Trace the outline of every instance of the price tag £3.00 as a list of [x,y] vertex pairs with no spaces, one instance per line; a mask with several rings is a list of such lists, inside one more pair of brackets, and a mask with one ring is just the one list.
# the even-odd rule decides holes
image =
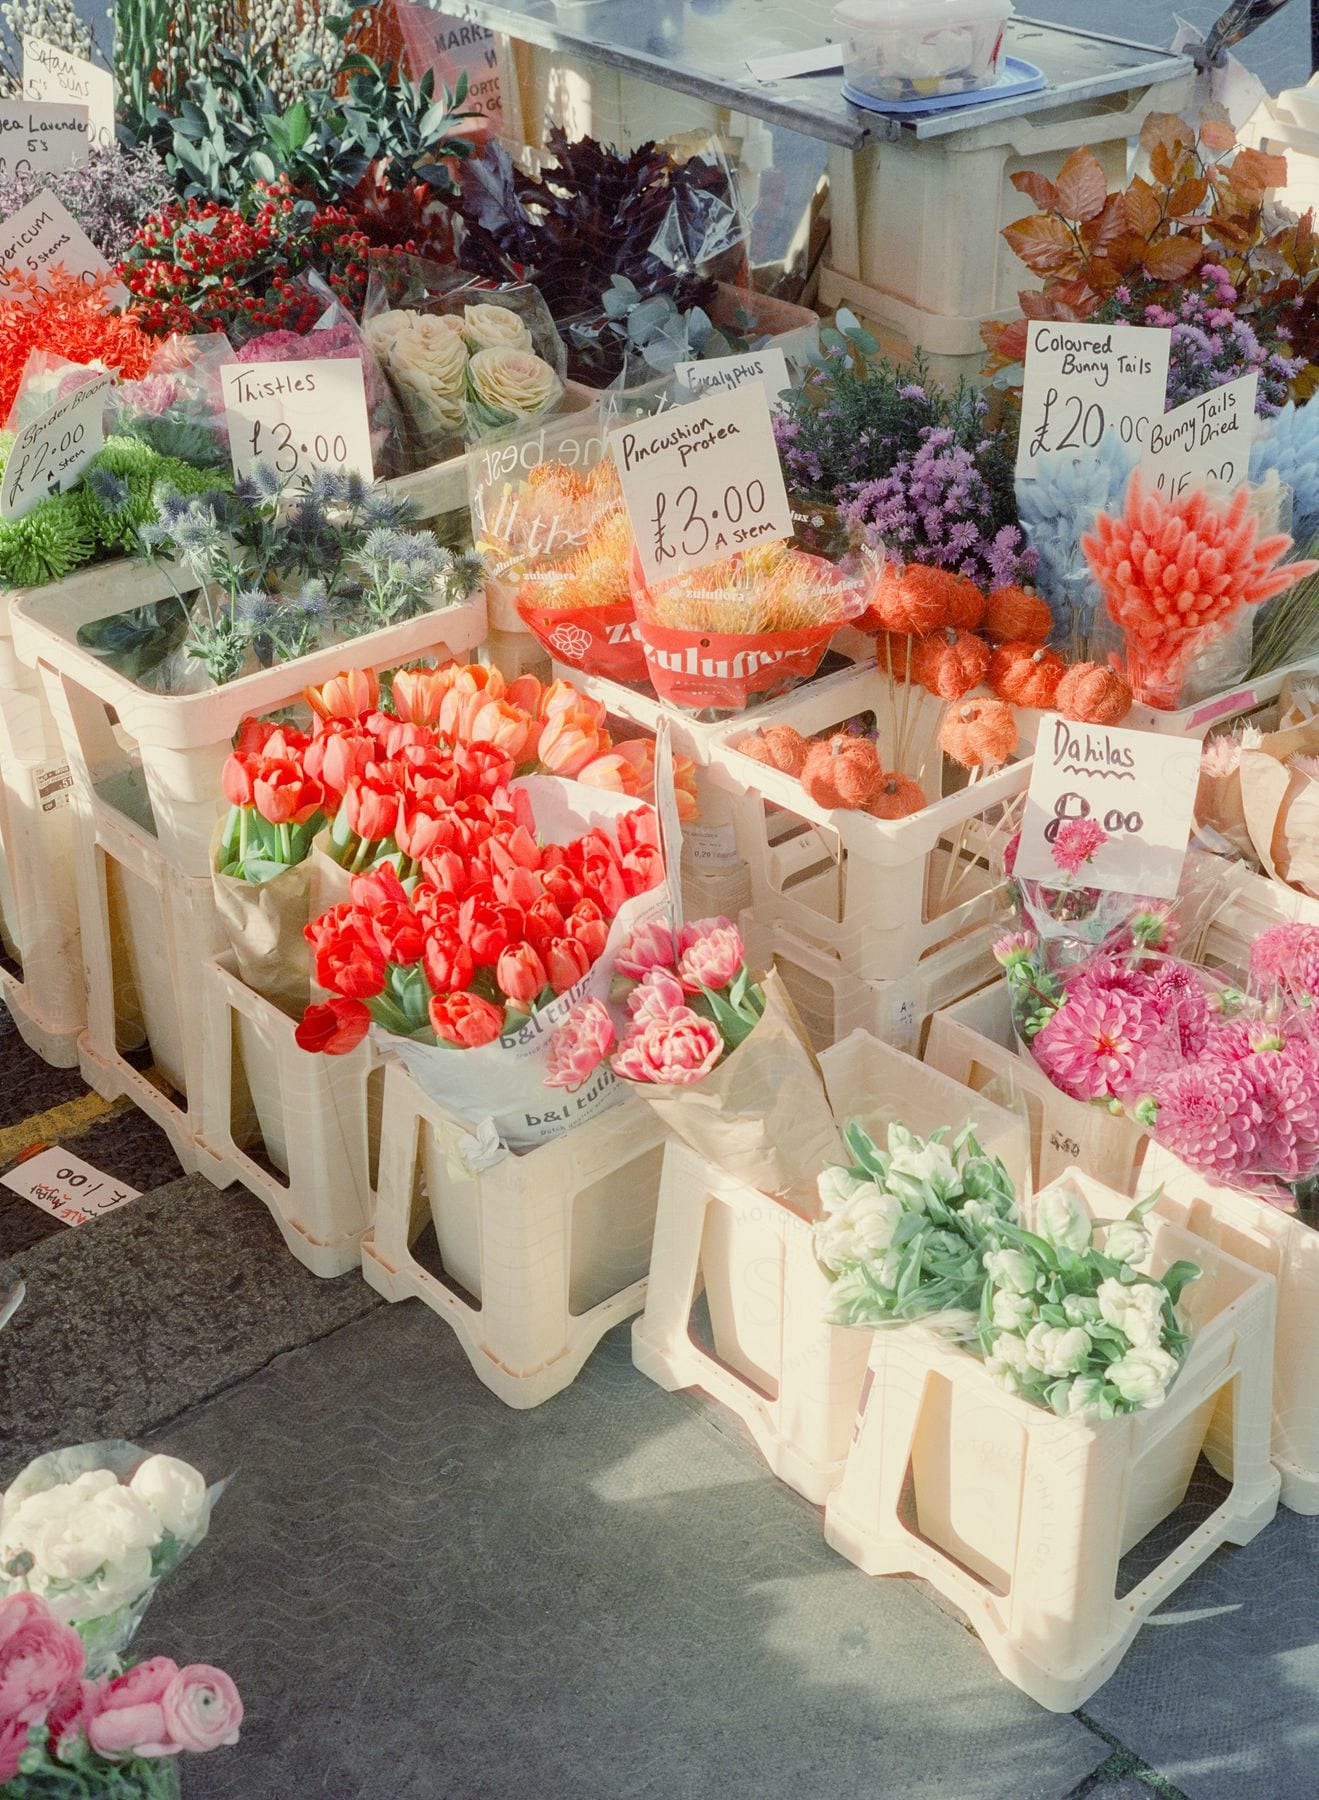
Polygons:
[[305,492],[316,470],[345,468],[359,472],[367,482],[373,479],[373,460],[362,365],[356,357],[222,366],[220,372],[235,478],[244,479],[258,461],[274,468],[287,488]]
[[[1013,871],[1015,876],[1059,887],[1066,878],[1090,889],[1170,899],[1177,894],[1190,837],[1200,768],[1201,744],[1196,738],[1081,724],[1047,713],[1040,722],[1029,791]],[[1084,821],[1096,842],[1079,846],[1089,853],[1076,869],[1068,867],[1066,831],[1076,821]]]
[[44,500],[72,487],[89,461],[104,445],[104,398],[113,381],[108,373],[87,381],[66,398],[55,402],[18,433],[6,463],[0,489],[0,518],[17,520]]
[[1110,324],[1100,325],[1053,321],[1031,321],[1028,326],[1016,479],[1035,479],[1040,458],[1057,453],[1092,454],[1107,435],[1115,433],[1137,455],[1148,439],[1151,422],[1163,415],[1171,338],[1169,329]]
[[690,404],[618,427],[608,436],[645,577],[651,582],[724,559],[747,546],[790,538],[793,524],[764,388],[756,384],[716,398],[703,396]]

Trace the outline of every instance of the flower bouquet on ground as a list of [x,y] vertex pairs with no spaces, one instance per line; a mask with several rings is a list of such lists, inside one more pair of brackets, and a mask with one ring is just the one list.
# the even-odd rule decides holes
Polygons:
[[1093,1221],[1064,1183],[1054,1184],[1037,1197],[1033,1232],[1020,1222],[1011,1180],[999,1159],[985,1155],[969,1129],[947,1144],[942,1132],[925,1141],[894,1123],[884,1151],[854,1122],[843,1134],[854,1159],[850,1167],[827,1169],[818,1181],[824,1215],[815,1228],[816,1254],[832,1278],[828,1315],[833,1324],[893,1327],[918,1321],[964,1342],[1000,1386],[1062,1417],[1102,1418],[1155,1407],[1164,1399],[1189,1343],[1173,1310],[1183,1288],[1200,1273],[1191,1263],[1176,1264],[1157,1279],[1142,1272],[1151,1243],[1140,1221],[1158,1197],[1146,1198],[1119,1221]]
[[676,940],[668,924],[656,917],[636,931],[617,957],[611,1008],[600,996],[575,1009],[556,1033],[550,1048],[550,1083],[573,1092],[585,1085],[604,1061],[658,1113],[675,1134],[706,1159],[756,1189],[813,1213],[814,1183],[821,1168],[839,1151],[839,1140],[820,1071],[791,1002],[776,973],[757,981],[747,969],[741,935],[726,918],[709,919],[682,926]]
[[135,1633],[159,1583],[203,1540],[223,1483],[208,1488],[197,1470],[172,1456],[150,1455],[124,1441],[108,1441],[57,1451],[36,1459],[14,1480],[0,1501],[0,1595],[30,1594],[39,1598],[60,1622],[75,1628],[85,1647],[88,1673],[111,1672]]
[[13,1593],[0,1600],[0,1791],[14,1800],[178,1800],[180,1753],[202,1753],[237,1742],[244,1708],[231,1677],[208,1664],[180,1667],[169,1657],[158,1657],[91,1679],[82,1638],[36,1593]]
[[397,1054],[423,1090],[468,1120],[486,1122],[511,1149],[532,1149],[615,1103],[622,1093],[608,1068],[567,1098],[553,1090],[555,1031],[583,1004],[607,995],[617,956],[635,930],[662,914],[665,894],[656,815],[651,808],[550,777],[533,777],[454,799],[414,792],[410,812],[395,790],[388,793],[410,879],[406,888],[393,861],[384,857],[350,880],[350,898],[308,924],[316,984],[331,997],[310,1007],[296,1033],[305,1050],[344,1054],[375,1027],[381,1046]]

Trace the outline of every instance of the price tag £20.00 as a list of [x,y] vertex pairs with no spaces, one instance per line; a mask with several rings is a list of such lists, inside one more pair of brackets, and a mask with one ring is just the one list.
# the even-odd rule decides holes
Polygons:
[[1151,422],[1164,412],[1171,332],[1163,328],[1032,320],[1028,325],[1016,479],[1035,479],[1040,458],[1054,454],[1092,455],[1105,437],[1114,433],[1137,455],[1147,440]]
[[618,427],[609,438],[645,577],[652,582],[719,561],[750,545],[790,538],[793,525],[764,388],[756,384],[714,399],[704,395],[693,403]]
[[[1076,723],[1048,713],[1040,722],[1026,807],[1013,870],[1015,877],[1036,880],[1056,889],[1067,880],[1079,887],[1169,899],[1176,895],[1189,842],[1199,777],[1201,747],[1199,739]],[[1068,865],[1066,828],[1082,820],[1098,842],[1080,846],[1090,853],[1075,870]]]
[[17,520],[44,500],[72,487],[89,461],[103,447],[105,396],[112,383],[112,377],[105,373],[86,382],[67,397],[57,401],[18,433],[6,463],[0,490],[0,518]]
[[317,469],[354,469],[368,482],[373,479],[373,461],[362,365],[356,357],[242,365],[222,365],[220,372],[235,478],[244,479],[258,461],[273,468],[291,491],[305,491]]

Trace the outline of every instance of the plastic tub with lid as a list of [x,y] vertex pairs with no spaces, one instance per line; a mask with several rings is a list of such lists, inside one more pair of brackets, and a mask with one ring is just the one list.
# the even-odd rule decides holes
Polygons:
[[832,16],[842,49],[846,86],[882,101],[907,101],[961,93],[987,87],[995,80],[1007,20],[1013,10],[1006,0],[840,0]]

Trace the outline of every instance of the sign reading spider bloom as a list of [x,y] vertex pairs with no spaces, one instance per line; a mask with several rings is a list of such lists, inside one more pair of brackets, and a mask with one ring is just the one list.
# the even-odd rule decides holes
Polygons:
[[1048,714],[1041,723],[1014,874],[1058,887],[1084,867],[1084,886],[1100,890],[1172,898],[1177,892],[1189,838],[1198,783],[1200,748],[1198,740],[1080,723]]

